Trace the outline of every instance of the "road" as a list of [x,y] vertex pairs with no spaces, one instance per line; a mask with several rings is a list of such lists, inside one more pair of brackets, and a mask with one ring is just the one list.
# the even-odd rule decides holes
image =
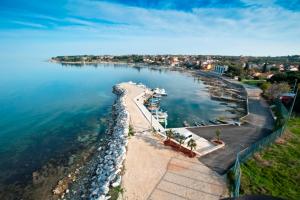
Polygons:
[[249,98],[248,102],[249,108],[249,115],[243,119],[247,122],[240,127],[238,126],[230,125],[215,127],[205,127],[189,128],[189,130],[198,135],[208,140],[210,140],[215,137],[215,132],[217,128],[221,128],[221,138],[226,144],[224,148],[218,150],[199,158],[201,162],[220,174],[226,173],[230,167],[234,164],[237,152],[241,151],[257,141],[271,133],[274,123],[270,110],[266,102],[261,98]]

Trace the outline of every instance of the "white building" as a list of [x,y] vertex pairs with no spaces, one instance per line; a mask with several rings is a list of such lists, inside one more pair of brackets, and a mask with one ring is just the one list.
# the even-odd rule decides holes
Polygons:
[[221,74],[222,74],[228,70],[228,66],[226,65],[223,66],[219,65],[215,65],[214,70],[214,72]]

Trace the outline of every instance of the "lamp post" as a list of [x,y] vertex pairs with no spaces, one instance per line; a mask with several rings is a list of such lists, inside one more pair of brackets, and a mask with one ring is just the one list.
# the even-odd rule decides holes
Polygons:
[[[152,113],[150,111],[151,119],[151,128],[150,126],[151,132],[153,130],[152,117]],[[153,96],[153,92],[150,97],[152,100]]]
[[298,92],[298,86],[296,92],[297,93],[295,93],[292,105],[289,113],[288,120],[289,120],[292,114],[292,113],[294,106],[297,96]]

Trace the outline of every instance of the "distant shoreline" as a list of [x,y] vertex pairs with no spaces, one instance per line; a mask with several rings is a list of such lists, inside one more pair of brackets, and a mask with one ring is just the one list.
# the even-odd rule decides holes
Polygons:
[[123,65],[127,65],[131,66],[142,65],[149,67],[151,66],[155,67],[170,68],[175,68],[182,69],[183,67],[174,66],[168,65],[162,64],[164,65],[155,64],[151,64],[143,62],[134,63],[132,62],[111,61],[90,61],[86,62],[80,61],[59,61],[52,59],[50,59],[49,62],[61,64],[72,65],[87,65],[104,64],[108,64]]

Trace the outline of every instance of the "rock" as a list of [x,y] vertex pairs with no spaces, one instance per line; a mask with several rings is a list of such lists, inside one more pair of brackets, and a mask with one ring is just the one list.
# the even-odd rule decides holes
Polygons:
[[37,184],[41,182],[40,178],[38,177],[40,176],[38,172],[33,172],[32,175],[33,184]]
[[106,200],[106,199],[105,195],[102,195],[100,196],[95,200]]
[[92,195],[96,196],[96,194],[97,196],[99,192],[99,188],[96,188],[92,193]]
[[99,152],[97,167],[95,171],[95,176],[93,177],[93,181],[90,189],[91,199],[105,200],[112,198],[109,196],[104,196],[108,193],[110,184],[115,187],[119,186],[121,182],[121,178],[120,174],[122,166],[122,163],[126,156],[126,147],[128,143],[127,138],[129,131],[129,120],[130,116],[128,111],[126,110],[125,97],[127,91],[119,85],[115,85],[113,88],[113,92],[118,95],[118,98],[113,106],[112,120],[109,128],[107,133],[111,133],[111,140],[107,142],[106,147],[100,147],[97,149],[100,153]]
[[112,183],[112,187],[118,187],[121,183],[121,176],[117,176],[116,180]]

